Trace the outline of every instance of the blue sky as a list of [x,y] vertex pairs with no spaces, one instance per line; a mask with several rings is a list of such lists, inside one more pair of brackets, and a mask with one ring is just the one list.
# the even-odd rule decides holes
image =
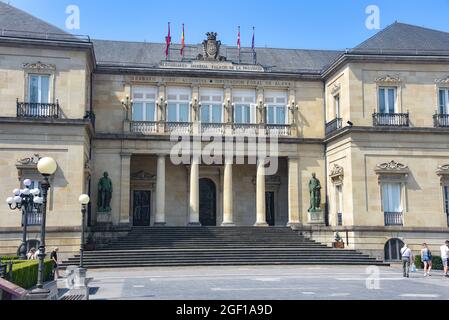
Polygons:
[[414,24],[449,32],[449,0],[368,0],[311,0],[307,1],[291,0],[228,0],[224,1],[204,0],[169,0],[130,0],[124,1],[98,0],[3,0],[65,30],[66,12],[67,5],[77,5],[80,9],[80,29],[70,32],[78,34],[89,35],[93,38],[117,40],[163,42],[167,32],[167,21],[172,22],[172,36],[174,42],[180,42],[182,22],[186,24],[186,43],[201,43],[207,31],[216,31],[224,44],[235,45],[237,36],[237,26],[241,25],[242,46],[251,46],[252,27],[256,26],[256,46],[261,47],[303,48],[312,49],[341,49],[354,47],[378,31],[365,28],[366,15],[365,10],[368,5],[377,5],[380,10],[381,29],[395,21]]

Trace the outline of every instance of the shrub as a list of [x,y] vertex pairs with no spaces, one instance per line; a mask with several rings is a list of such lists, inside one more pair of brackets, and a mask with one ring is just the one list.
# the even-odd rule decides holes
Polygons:
[[[34,260],[19,262],[13,264],[12,276],[12,280],[11,282],[25,289],[29,289],[33,287],[37,284],[38,272],[38,261]],[[46,260],[44,264],[44,281],[52,280],[53,263],[49,260]]]
[[[435,270],[443,270],[443,266],[441,257],[435,256],[433,256],[432,259],[432,269]],[[424,265],[421,259],[421,256],[417,255],[419,256],[415,256],[415,264],[417,268],[419,268],[423,269],[424,267]]]
[[19,260],[19,257],[15,256],[2,256],[1,258],[0,256],[0,261],[4,262],[7,261],[14,261]]

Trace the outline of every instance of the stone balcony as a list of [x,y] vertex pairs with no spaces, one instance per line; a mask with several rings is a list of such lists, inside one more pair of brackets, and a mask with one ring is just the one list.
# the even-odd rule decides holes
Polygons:
[[193,135],[197,134],[215,136],[255,136],[260,135],[282,137],[292,137],[292,130],[290,125],[249,124],[213,123],[208,123],[174,122],[134,121],[125,121],[124,130],[126,132],[143,135],[167,135],[171,134],[188,135]]

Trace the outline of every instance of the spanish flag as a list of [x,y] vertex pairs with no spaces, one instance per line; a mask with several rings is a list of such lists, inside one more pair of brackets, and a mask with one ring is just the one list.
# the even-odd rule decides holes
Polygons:
[[184,48],[186,47],[185,44],[185,37],[184,24],[182,24],[182,39],[181,37],[182,43],[181,51],[181,56],[185,55],[184,54]]

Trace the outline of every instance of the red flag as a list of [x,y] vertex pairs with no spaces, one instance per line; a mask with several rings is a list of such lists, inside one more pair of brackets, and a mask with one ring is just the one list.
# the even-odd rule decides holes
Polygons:
[[184,23],[182,26],[182,40],[181,55],[182,57],[184,54],[184,48],[186,47],[185,44],[185,38]]
[[238,28],[238,38],[237,42],[238,52],[238,57],[240,61],[240,56],[241,44],[240,29],[240,25]]
[[168,24],[168,36],[166,38],[166,58],[168,58],[170,45],[171,45],[171,36],[170,25],[170,21]]

